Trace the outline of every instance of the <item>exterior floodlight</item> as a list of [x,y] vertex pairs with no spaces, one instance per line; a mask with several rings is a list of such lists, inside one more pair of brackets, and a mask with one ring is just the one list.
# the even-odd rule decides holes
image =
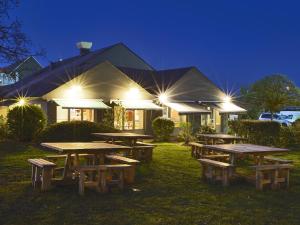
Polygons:
[[80,85],[74,85],[72,86],[67,90],[66,95],[67,95],[66,97],[70,99],[75,99],[79,97],[80,95],[81,97],[82,91],[82,86]]
[[159,101],[162,103],[166,103],[168,101],[168,97],[165,93],[161,93],[159,96]]
[[26,100],[24,98],[20,98],[17,103],[18,106],[22,107],[26,105]]
[[139,99],[140,97],[140,92],[138,88],[132,88],[128,91],[130,92],[127,92],[126,97],[127,100],[132,100]]
[[232,99],[231,97],[227,95],[227,96],[224,97],[224,102],[226,103],[230,103]]

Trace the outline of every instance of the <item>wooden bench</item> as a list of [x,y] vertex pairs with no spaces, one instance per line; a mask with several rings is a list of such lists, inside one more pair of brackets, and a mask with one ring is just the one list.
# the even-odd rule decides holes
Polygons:
[[264,157],[264,160],[271,163],[278,164],[292,164],[293,162],[293,160],[282,159],[273,157]]
[[229,184],[229,177],[231,173],[230,169],[231,170],[233,166],[227,163],[216,161],[209,159],[198,159],[202,166],[202,178],[204,178],[214,182],[215,181],[221,181],[223,186],[228,186]]
[[203,155],[203,149],[204,151],[203,146],[205,145],[195,142],[191,142],[190,141],[189,146],[191,146],[191,157],[198,159],[202,157],[201,156]]
[[132,157],[137,160],[148,162],[152,160],[153,151],[154,147],[153,145],[149,145],[143,144],[145,145],[137,145],[132,147]]
[[105,193],[109,190],[110,190],[112,186],[117,186],[120,188],[119,189],[123,190],[124,186],[124,178],[125,170],[131,167],[131,165],[125,164],[116,164],[114,165],[79,166],[77,170],[79,173],[79,193],[80,195],[84,195],[85,189],[85,187],[90,187],[95,189],[99,192]]
[[41,190],[44,191],[49,190],[51,187],[51,180],[53,176],[53,170],[56,166],[56,164],[52,162],[39,158],[37,159],[28,159],[28,161],[32,166],[32,173],[31,178],[34,189],[40,184],[41,184]]
[[207,159],[209,159],[217,161],[228,162],[229,160],[229,154],[214,154],[212,155],[203,155],[202,158]]
[[131,184],[134,183],[135,178],[136,166],[140,161],[133,159],[128,158],[123,156],[118,155],[114,155],[110,154],[111,155],[106,155],[105,158],[109,160],[111,163],[115,164],[120,163],[124,163],[132,166],[125,170],[125,181],[127,184]]
[[285,185],[286,188],[290,187],[289,186],[289,177],[290,169],[294,166],[290,164],[271,164],[269,165],[262,165],[252,166],[256,171],[256,188],[259,190],[263,190],[264,186],[266,185],[270,185],[272,189],[277,189],[281,187],[281,184]]

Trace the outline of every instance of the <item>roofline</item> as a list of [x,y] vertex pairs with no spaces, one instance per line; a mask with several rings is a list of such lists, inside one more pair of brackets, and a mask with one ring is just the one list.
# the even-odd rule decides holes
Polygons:
[[120,42],[117,44],[116,45],[120,44],[121,45],[123,46],[132,53],[143,62],[149,66],[152,70],[157,70],[147,62],[136,53],[132,50],[125,44],[122,42]]

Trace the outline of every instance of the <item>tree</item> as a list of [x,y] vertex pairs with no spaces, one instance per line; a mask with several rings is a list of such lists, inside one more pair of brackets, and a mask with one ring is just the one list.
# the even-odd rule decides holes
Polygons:
[[269,111],[272,115],[276,112],[280,111],[284,107],[290,105],[300,105],[300,94],[299,90],[292,81],[287,78],[286,76],[278,74],[273,75],[267,76],[262,79],[257,81],[249,87],[241,89],[241,98],[240,100],[244,106],[248,109],[248,117],[257,119],[258,113],[264,111]]
[[12,10],[19,6],[19,0],[0,0],[0,63],[3,64],[20,62],[26,58],[31,55],[42,55],[44,50],[32,51],[32,44],[30,40],[25,33],[22,32],[22,25],[18,19],[12,19],[10,15],[11,10]]

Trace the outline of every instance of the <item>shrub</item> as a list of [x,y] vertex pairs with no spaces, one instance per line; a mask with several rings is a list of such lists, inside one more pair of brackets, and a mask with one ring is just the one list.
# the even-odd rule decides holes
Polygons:
[[1,114],[0,116],[0,140],[4,140],[7,136],[7,129],[6,122],[3,116]]
[[280,132],[280,136],[278,141],[277,146],[287,148],[296,147],[299,143],[298,136],[299,138],[299,132],[296,131],[295,127],[291,126],[287,127],[281,127]]
[[181,140],[184,141],[185,144],[187,144],[194,139],[193,135],[192,134],[192,127],[191,123],[187,122],[184,122],[180,123],[180,131],[178,136],[178,140],[181,141]]
[[175,125],[173,121],[169,119],[161,117],[157,117],[159,118],[154,119],[152,123],[153,130],[155,139],[157,141],[167,141],[169,140],[171,135],[174,130],[174,127]]
[[59,142],[66,141],[91,141],[93,138],[91,134],[91,133],[100,132],[115,132],[119,131],[117,130],[112,127],[101,124],[96,123],[87,121],[71,121],[69,122],[62,122],[49,125],[41,134],[40,137],[40,141],[55,141]]
[[248,141],[253,144],[266,145],[278,145],[278,141],[280,136],[281,127],[280,124],[274,121],[269,121],[249,120],[237,120],[233,121],[229,121],[229,126],[230,130],[238,135],[243,137],[248,138]]
[[8,133],[9,137],[19,141],[31,141],[36,138],[39,134],[44,128],[46,124],[46,118],[41,108],[37,106],[33,105],[28,105],[24,106],[17,106],[10,110],[9,111],[7,115],[7,123]]
[[203,134],[212,134],[216,133],[215,129],[212,128],[206,125],[202,126],[201,125],[198,133]]

